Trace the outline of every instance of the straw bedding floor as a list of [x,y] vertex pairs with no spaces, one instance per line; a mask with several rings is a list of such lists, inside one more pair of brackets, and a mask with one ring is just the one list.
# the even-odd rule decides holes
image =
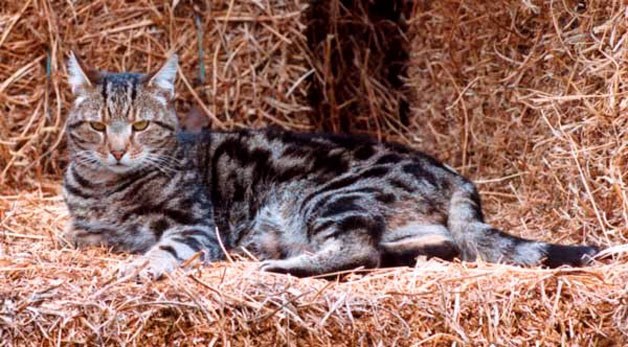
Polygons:
[[115,276],[115,268],[133,256],[113,254],[104,249],[77,250],[61,247],[54,239],[68,216],[60,196],[41,191],[0,197],[0,345],[65,345],[71,343],[87,343],[91,345],[186,344],[221,345],[465,345],[581,345],[619,346],[628,343],[628,250],[620,251],[615,259],[580,269],[540,270],[485,264],[451,264],[434,261],[420,261],[416,268],[400,268],[345,274],[342,281],[319,279],[298,279],[287,276],[261,273],[254,262],[245,260],[204,265],[192,262],[186,268],[161,281],[144,284]]

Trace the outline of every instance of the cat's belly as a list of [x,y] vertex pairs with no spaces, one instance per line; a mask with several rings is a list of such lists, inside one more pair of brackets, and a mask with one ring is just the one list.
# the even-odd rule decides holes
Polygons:
[[308,243],[295,238],[288,238],[282,237],[280,233],[272,232],[259,232],[252,234],[241,242],[236,250],[236,253],[249,253],[259,260],[278,259],[284,259],[303,254],[314,253],[317,249]]
[[316,251],[316,245],[307,237],[307,229],[302,218],[300,218],[295,210],[294,196],[279,194],[270,197],[251,218],[231,222],[231,229],[237,238],[234,246],[235,250],[245,250],[260,260],[273,259],[282,259],[310,252]]

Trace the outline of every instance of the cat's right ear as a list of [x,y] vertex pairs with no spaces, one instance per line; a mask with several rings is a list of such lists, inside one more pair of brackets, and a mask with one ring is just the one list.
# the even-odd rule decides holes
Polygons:
[[149,76],[148,85],[157,88],[157,90],[164,92],[170,100],[174,95],[174,87],[178,66],[178,57],[176,54],[172,54],[158,71],[154,73]]
[[77,58],[74,52],[70,52],[68,63],[68,81],[71,87],[71,89],[74,95],[79,95],[87,89],[93,87],[93,82],[89,77],[87,71],[84,66]]

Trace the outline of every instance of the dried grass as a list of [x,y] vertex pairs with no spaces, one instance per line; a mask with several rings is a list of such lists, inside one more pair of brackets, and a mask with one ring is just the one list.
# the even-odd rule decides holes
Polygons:
[[478,182],[492,220],[504,228],[529,237],[546,238],[566,242],[595,242],[602,245],[623,244],[628,241],[628,64],[628,13],[620,1],[588,1],[583,9],[572,1],[541,2],[505,0],[487,2],[447,0],[430,3],[419,9],[410,24],[412,43],[409,84],[415,92],[413,125],[420,147],[432,152]]
[[[319,119],[308,112],[308,78],[326,79],[318,54],[309,54],[305,40],[305,1],[210,1],[176,5],[150,0],[127,2],[97,0],[90,5],[64,1],[0,2],[0,171],[0,319],[0,345],[105,344],[154,344],[172,343],[236,345],[490,345],[628,345],[628,66],[628,19],[625,5],[620,0],[577,2],[573,1],[455,0],[415,2],[407,24],[410,53],[407,84],[412,111],[408,128],[399,127],[390,111],[397,108],[401,95],[383,90],[376,78],[362,78],[357,86],[378,91],[372,102],[387,112],[357,119],[356,126],[383,138],[392,138],[435,154],[478,182],[490,221],[514,234],[560,242],[589,242],[615,247],[613,259],[582,269],[540,270],[485,264],[449,264],[420,261],[418,267],[350,273],[340,282],[259,273],[254,262],[219,263],[201,267],[197,263],[161,282],[140,284],[116,279],[112,271],[130,256],[113,254],[104,249],[74,250],[60,247],[54,240],[68,216],[58,193],[58,178],[64,163],[62,125],[70,96],[64,78],[63,56],[71,46],[97,67],[138,69],[155,68],[170,49],[175,47],[183,63],[178,86],[180,110],[194,105],[209,114],[215,127],[257,126],[269,123],[306,130]],[[205,77],[199,72],[196,15],[202,23]],[[377,77],[376,65],[357,64],[362,76]],[[331,120],[331,128],[340,129],[338,119]],[[50,74],[47,79],[46,64],[49,57]]]
[[155,345],[184,340],[194,344],[247,345],[408,345],[412,344],[443,345],[458,343],[509,345],[620,345],[628,341],[628,248],[624,252],[624,261],[580,269],[545,270],[483,264],[448,264],[424,260],[414,269],[402,268],[350,274],[343,283],[319,279],[302,279],[258,272],[256,264],[251,262],[219,263],[208,266],[191,265],[187,272],[178,272],[163,281],[145,284],[118,280],[112,271],[129,256],[111,254],[103,249],[75,250],[57,247],[54,236],[68,216],[60,198],[47,198],[35,193],[0,199],[2,227],[4,231],[0,251],[0,292],[0,341],[7,343],[41,345],[80,343],[116,345],[141,343]]
[[181,65],[177,87],[179,112],[185,114],[191,103],[208,115],[214,128],[229,128],[261,125],[270,123],[297,129],[308,129],[306,90],[305,80],[312,70],[306,65],[304,26],[301,18],[306,8],[306,1],[209,1],[181,2],[173,8],[171,3],[160,1],[99,1],[78,3],[63,1],[32,0],[27,2],[3,1],[0,5],[0,98],[3,116],[0,120],[0,184],[16,187],[36,187],[43,177],[58,177],[64,164],[63,124],[71,96],[66,81],[65,57],[72,48],[90,65],[99,69],[145,71],[157,69],[167,54],[176,51],[180,57]]

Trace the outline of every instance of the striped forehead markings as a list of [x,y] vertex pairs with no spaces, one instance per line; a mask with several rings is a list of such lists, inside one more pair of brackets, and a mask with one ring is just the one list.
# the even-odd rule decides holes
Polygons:
[[133,104],[137,96],[137,88],[140,81],[140,75],[132,74],[112,74],[103,76],[101,93],[103,98],[105,113],[105,119],[107,120],[111,118],[125,118],[129,120],[132,115]]
[[131,76],[131,102],[134,102],[136,98],[137,94],[137,90],[136,90],[138,82],[138,77],[136,76]]
[[137,117],[136,112],[131,112],[136,108],[134,107],[133,107],[137,94],[137,90],[136,90],[138,82],[138,77],[134,75],[132,75],[130,79],[130,101],[127,110],[126,118],[130,120],[138,118]]
[[101,93],[103,100],[104,104],[102,118],[105,123],[109,118],[108,99],[108,95],[107,91],[108,87],[108,80],[107,76],[104,76],[102,82],[102,88]]
[[106,103],[107,97],[107,89],[108,79],[106,75],[105,75],[102,80],[102,87],[101,94],[103,99]]

